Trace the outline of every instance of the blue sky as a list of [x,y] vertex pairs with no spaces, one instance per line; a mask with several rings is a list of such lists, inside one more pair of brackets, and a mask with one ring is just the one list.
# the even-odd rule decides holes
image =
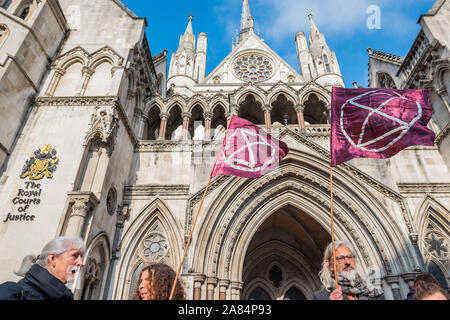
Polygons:
[[[351,88],[353,80],[366,88],[368,80],[368,58],[367,47],[398,55],[405,56],[420,31],[420,27],[417,23],[420,15],[428,12],[435,2],[435,0],[308,0],[249,0],[256,28],[266,43],[295,69],[300,71],[294,38],[297,31],[303,31],[309,36],[308,13],[312,13],[319,30],[325,35],[328,46],[336,53],[346,86]],[[163,1],[122,0],[124,4],[140,17],[146,17],[148,22],[147,35],[152,54],[156,55],[165,49],[169,50],[169,58],[177,49],[180,35],[186,30],[189,14],[194,14],[193,27],[195,36],[204,31],[208,36],[207,75],[231,52],[232,39],[239,28],[243,0],[215,0],[211,1],[199,0],[183,1],[179,0]],[[368,29],[367,22],[371,15],[366,10],[373,5],[380,7],[381,29]]]

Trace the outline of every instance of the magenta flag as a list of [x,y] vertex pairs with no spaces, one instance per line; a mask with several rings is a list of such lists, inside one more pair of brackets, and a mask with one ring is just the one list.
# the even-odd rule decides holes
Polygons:
[[221,175],[228,175],[246,178],[257,178],[261,177],[277,168],[280,161],[288,154],[289,149],[285,143],[274,138],[263,130],[247,120],[234,116],[231,120],[221,149],[219,153],[211,175],[212,178]]
[[331,139],[331,166],[334,167],[355,158],[374,158],[383,159],[390,158],[409,146],[417,145],[434,146],[435,136],[434,132],[428,129],[427,126],[432,116],[432,107],[430,101],[431,90],[404,90],[382,89],[349,89],[333,87],[332,94]]

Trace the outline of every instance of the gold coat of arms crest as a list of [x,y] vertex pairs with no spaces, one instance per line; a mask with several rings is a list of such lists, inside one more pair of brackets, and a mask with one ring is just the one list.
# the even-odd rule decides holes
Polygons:
[[31,180],[40,180],[47,176],[48,179],[52,179],[55,172],[59,163],[59,158],[57,157],[57,153],[55,149],[54,150],[50,144],[46,144],[43,150],[39,149],[27,160],[20,177],[22,179],[28,178]]

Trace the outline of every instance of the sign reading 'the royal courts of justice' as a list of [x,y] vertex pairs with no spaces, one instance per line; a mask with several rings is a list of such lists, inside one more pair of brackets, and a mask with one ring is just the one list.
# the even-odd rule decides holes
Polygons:
[[43,194],[42,184],[37,182],[45,178],[52,179],[57,167],[59,163],[56,150],[50,145],[46,144],[43,150],[39,149],[27,160],[20,177],[23,180],[29,180],[24,182],[23,186],[17,190],[12,200],[13,208],[6,216],[2,223],[15,222],[32,222],[37,218],[32,212],[35,207],[41,204],[41,198]]

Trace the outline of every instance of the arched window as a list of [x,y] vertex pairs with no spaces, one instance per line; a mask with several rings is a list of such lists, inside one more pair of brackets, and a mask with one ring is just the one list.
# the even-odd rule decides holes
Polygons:
[[384,88],[397,89],[397,88],[394,81],[390,75],[386,73],[383,72],[378,75],[378,83],[380,88]]
[[283,274],[279,267],[275,265],[274,265],[269,272],[269,279],[275,288],[278,288],[283,280]]
[[311,93],[308,98],[304,103],[305,107],[304,114],[305,125],[315,125],[326,124],[328,123],[326,103],[315,93]]
[[438,281],[440,284],[444,289],[448,289],[448,285],[445,274],[443,272],[439,266],[433,261],[431,261],[428,266],[427,268],[428,272],[432,274]]
[[239,117],[243,118],[257,125],[261,125],[265,124],[264,112],[262,109],[262,103],[258,100],[257,100],[253,94],[248,94],[244,101],[240,102],[239,107]]
[[103,180],[104,182],[107,166],[103,165],[107,163],[109,156],[108,147],[98,138],[91,142],[87,148],[86,153],[84,156],[80,173],[77,179],[76,190],[81,191],[101,192],[103,185]]
[[97,263],[96,259],[89,259],[86,265],[87,269],[85,275],[82,297],[83,300],[98,300],[100,292],[100,287],[103,275],[103,269],[101,265]]
[[143,139],[146,140],[157,140],[159,136],[159,132],[161,123],[160,112],[159,108],[156,106],[152,106],[148,114],[145,129],[144,127]]
[[140,274],[144,267],[144,263],[140,263],[137,267],[133,273],[131,280],[129,295],[129,298],[132,298],[136,289],[137,289],[137,285],[139,278]]
[[323,57],[324,62],[326,70],[326,72],[331,72],[331,70],[328,58],[326,54],[324,54]]
[[250,295],[248,299],[249,300],[271,300],[270,296],[268,294],[265,290],[260,287],[254,289]]
[[25,20],[28,16],[30,12],[30,6],[26,6],[21,12],[18,16],[22,19]]
[[1,9],[2,8],[6,10],[8,9],[12,2],[12,0],[2,0],[3,1],[0,1],[1,5]]
[[285,295],[284,300],[307,300],[304,294],[297,288],[296,287],[292,287],[287,291]]

